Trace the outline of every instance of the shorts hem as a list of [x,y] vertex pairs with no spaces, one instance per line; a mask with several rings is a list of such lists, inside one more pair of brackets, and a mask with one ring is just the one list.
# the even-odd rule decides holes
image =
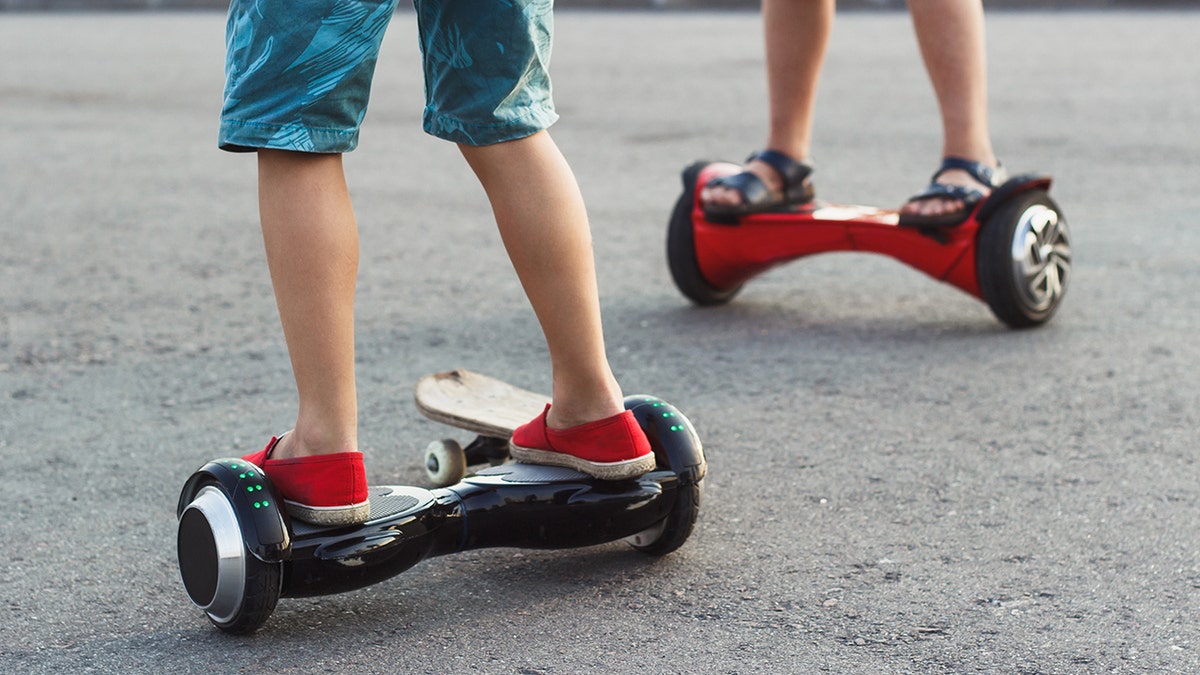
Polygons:
[[552,107],[544,107],[529,112],[517,119],[495,124],[469,124],[455,118],[439,114],[427,107],[424,115],[423,128],[425,132],[435,137],[460,144],[472,146],[485,146],[527,137],[549,128],[560,118]]
[[310,127],[298,124],[273,124],[232,120],[222,120],[219,133],[218,148],[231,152],[251,152],[261,149],[275,149],[324,154],[335,154],[349,152],[357,147],[359,133],[357,129],[351,130]]

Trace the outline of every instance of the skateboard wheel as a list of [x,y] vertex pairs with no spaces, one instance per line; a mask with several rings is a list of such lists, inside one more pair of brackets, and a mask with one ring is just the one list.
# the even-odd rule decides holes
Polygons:
[[461,445],[453,439],[445,439],[431,442],[426,448],[424,456],[424,462],[426,474],[431,483],[438,487],[443,487],[455,484],[465,476],[467,465],[465,453]]

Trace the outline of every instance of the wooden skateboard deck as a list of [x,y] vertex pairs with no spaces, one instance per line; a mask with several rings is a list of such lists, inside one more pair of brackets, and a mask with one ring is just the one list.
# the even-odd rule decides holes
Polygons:
[[484,436],[508,440],[516,427],[535,418],[550,401],[549,397],[519,388],[494,378],[467,370],[457,370],[427,375],[418,380],[414,393],[416,408],[429,419]]

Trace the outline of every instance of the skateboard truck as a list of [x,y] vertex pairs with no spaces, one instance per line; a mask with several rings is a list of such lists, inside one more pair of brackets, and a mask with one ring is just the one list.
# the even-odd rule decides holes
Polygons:
[[432,420],[476,434],[475,438],[465,446],[452,437],[430,442],[424,451],[424,467],[430,483],[437,487],[449,486],[462,479],[469,467],[486,463],[495,466],[509,460],[509,440],[516,427],[533,419],[550,401],[549,397],[526,390],[497,379],[468,370],[460,369],[426,375],[419,379],[414,389],[414,400],[417,410]]
[[378,486],[370,488],[371,515],[358,527],[325,528],[290,519],[267,474],[241,459],[217,459],[206,464],[188,479],[179,498],[177,543],[180,572],[188,596],[221,631],[238,634],[252,633],[266,622],[280,597],[301,597],[334,594],[368,586],[398,575],[424,559],[471,549],[510,547],[550,549],[581,547],[623,540],[639,551],[656,556],[673,552],[687,540],[697,518],[706,464],[701,442],[690,422],[672,405],[651,396],[632,396],[625,399],[651,443],[657,462],[656,470],[629,481],[601,481],[569,468],[510,463],[486,468],[449,487]]
[[984,301],[998,319],[1013,328],[1035,327],[1051,319],[1065,293],[1072,262],[1069,230],[1060,210],[1048,194],[1051,178],[1034,174],[1016,175],[993,191],[963,223],[954,227],[926,229],[898,226],[898,212],[865,206],[832,204],[819,201],[778,212],[759,213],[724,222],[708,221],[698,199],[699,188],[715,177],[741,171],[737,164],[696,162],[683,171],[683,192],[674,208],[668,228],[667,255],[671,276],[681,293],[698,305],[717,305],[729,302],[748,280],[776,266],[808,255],[836,251],[859,251],[887,255]]

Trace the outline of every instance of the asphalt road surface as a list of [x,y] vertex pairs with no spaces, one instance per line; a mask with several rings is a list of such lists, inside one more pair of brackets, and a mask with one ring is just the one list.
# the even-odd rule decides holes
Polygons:
[[[684,165],[697,158],[741,159],[765,138],[765,102],[759,20],[753,13],[560,13],[553,72],[562,120],[552,131],[580,179],[592,217],[610,356],[626,391],[660,394],[686,411],[706,442],[710,470],[699,526],[677,554],[653,561],[620,543],[569,551],[484,550],[429,560],[389,582],[340,596],[284,601],[255,638],[226,637],[187,602],[174,562],[175,500],[186,476],[210,457],[253,451],[293,420],[295,401],[257,230],[254,159],[215,150],[224,47],[221,13],[0,15],[0,669],[9,672],[579,673],[584,672],[1092,673],[1200,671],[1200,490],[1196,466],[1200,349],[1200,172],[1199,12],[995,12],[988,20],[994,145],[1012,171],[1046,171],[1073,231],[1076,269],[1060,313],[1040,330],[1009,331],[977,300],[883,256],[838,253],[801,260],[763,275],[724,308],[695,309],[674,289],[664,259],[665,226]],[[542,339],[498,240],[483,193],[455,149],[420,132],[422,93],[413,14],[398,14],[386,41],[360,149],[346,159],[362,235],[358,342],[363,446],[372,483],[424,484],[419,451],[448,430],[419,416],[410,388],[423,373],[464,366],[542,391],[550,378]],[[850,13],[839,18],[822,84],[815,144],[818,191],[828,199],[894,206],[921,187],[937,164],[940,137],[932,96],[904,13]]]

